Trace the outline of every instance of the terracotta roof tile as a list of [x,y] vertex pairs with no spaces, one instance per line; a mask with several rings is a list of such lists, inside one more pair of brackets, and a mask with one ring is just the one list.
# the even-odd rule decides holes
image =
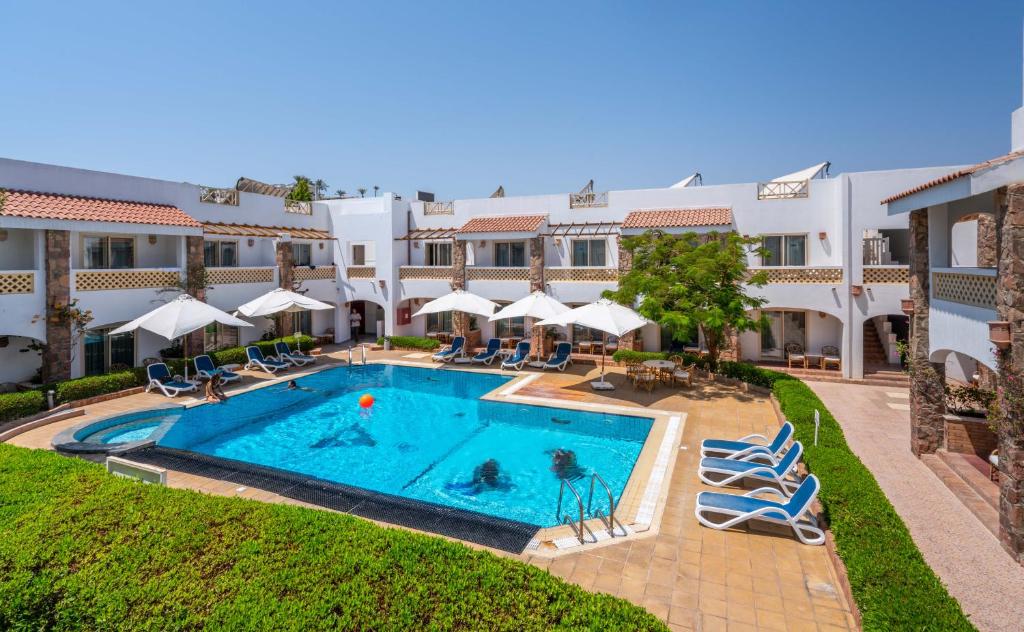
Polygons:
[[291,238],[306,239],[326,240],[335,239],[329,232],[322,230],[290,227],[221,223],[206,223],[202,225],[205,234],[232,236],[261,237],[275,238],[282,233],[287,233]]
[[503,215],[505,216],[477,217],[471,219],[456,232],[460,233],[524,232],[536,232],[546,219],[546,215]]
[[3,199],[0,215],[14,217],[80,221],[91,221],[191,227],[201,227],[199,222],[176,207],[171,205],[119,200],[113,200],[47,193],[0,189]]
[[1024,157],[1024,149],[1003,155],[977,164],[969,167],[963,168],[891,196],[881,201],[883,205],[912,195],[920,192],[990,168]]
[[621,229],[672,228],[711,226],[724,226],[732,224],[732,213],[730,207],[702,207],[700,208],[668,209],[636,210],[629,213],[624,220]]

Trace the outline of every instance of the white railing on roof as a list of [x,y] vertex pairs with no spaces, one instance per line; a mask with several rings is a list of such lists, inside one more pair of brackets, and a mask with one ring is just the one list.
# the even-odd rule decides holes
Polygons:
[[423,209],[424,215],[454,215],[454,202],[450,201],[444,202],[423,202]]
[[608,192],[589,192],[571,193],[569,195],[569,204],[570,208],[583,208],[608,207]]
[[207,203],[239,206],[239,191],[236,189],[205,187],[200,188],[200,202]]
[[867,237],[863,238],[863,265],[888,265],[893,263],[890,251],[890,246],[889,237]]
[[286,200],[285,201],[285,212],[298,214],[311,215],[312,213],[312,206],[311,202],[306,201]]
[[809,196],[809,180],[802,180],[798,181],[775,181],[762,183],[758,183],[758,200],[781,199],[806,198]]

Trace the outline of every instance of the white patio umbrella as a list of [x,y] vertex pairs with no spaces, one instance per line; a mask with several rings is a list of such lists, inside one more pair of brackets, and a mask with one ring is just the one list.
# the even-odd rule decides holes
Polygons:
[[[576,324],[602,331],[602,348],[606,346],[606,339],[608,334],[620,337],[645,325],[648,321],[633,310],[607,299],[601,299],[596,302],[573,309],[554,317],[541,321],[538,325],[565,325]],[[604,381],[605,369],[605,357],[602,353],[601,378],[598,382],[590,382],[593,389],[600,390],[613,390],[614,386]]]
[[[182,294],[173,300],[124,325],[112,330],[109,335],[124,333],[138,329],[144,329],[170,340],[185,336],[214,322],[237,327],[251,327],[251,324],[222,311],[187,294]],[[184,342],[182,346],[185,358],[185,375],[186,381],[188,376],[187,347]]]
[[[493,322],[501,319],[526,317],[543,320],[556,317],[570,310],[569,307],[552,298],[542,291],[537,290],[517,301],[504,307],[490,317],[489,321]],[[541,358],[541,349],[537,349],[537,357]],[[541,324],[535,322],[533,326]]]
[[[295,312],[334,309],[332,305],[317,300],[283,288],[277,288],[238,307],[236,314],[241,314],[248,317],[254,317],[263,316],[268,317],[283,312]],[[296,337],[296,344],[298,344],[300,332],[293,332]],[[285,332],[279,332],[282,338],[286,336]]]
[[456,290],[446,295],[428,302],[421,307],[413,316],[417,316],[450,311],[491,317],[498,305],[492,301],[463,290]]

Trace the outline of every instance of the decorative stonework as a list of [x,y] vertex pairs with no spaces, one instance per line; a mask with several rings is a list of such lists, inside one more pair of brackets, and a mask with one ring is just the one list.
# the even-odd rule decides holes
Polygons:
[[934,295],[936,299],[990,309],[996,309],[996,280],[994,276],[957,272],[937,272],[933,272],[934,282]]
[[508,281],[529,281],[530,269],[525,267],[483,267],[471,266],[466,269],[466,276],[467,280]]
[[885,266],[871,267],[865,266],[863,269],[863,284],[894,284],[905,285],[909,283],[909,266]]
[[[467,242],[463,240],[454,240],[452,247],[452,274],[451,285],[453,290],[465,289],[466,285],[466,274]],[[453,330],[456,335],[467,336],[469,331],[469,318],[467,314],[456,311],[453,315]]]
[[[294,268],[294,258],[291,240],[280,238],[275,243],[275,260],[278,270],[279,287],[290,291],[295,289]],[[275,328],[278,336],[286,335],[290,319],[290,314],[284,313],[275,317]]]
[[916,455],[935,453],[944,443],[944,365],[930,363],[929,336],[929,284],[928,217],[926,209],[919,209],[910,213],[910,296],[914,303],[914,313],[912,317],[910,349],[911,365],[910,411],[911,423],[911,450]]
[[56,318],[57,311],[70,303],[70,231],[45,230],[46,316],[46,338],[41,360],[41,374],[43,383],[69,379],[71,375],[72,340],[71,324]]
[[35,276],[33,272],[19,272],[15,273],[0,273],[0,294],[30,294],[34,292],[34,278]]
[[[315,267],[295,267],[293,270],[294,278],[299,281],[326,280],[336,280],[336,268],[333,266],[317,266]],[[375,274],[370,275],[372,276],[364,278],[374,278]],[[375,270],[370,266],[371,271]]]
[[977,266],[984,268],[997,268],[998,241],[996,227],[996,221],[993,215],[986,213],[979,213],[977,220]]
[[401,266],[399,269],[399,276],[400,280],[444,280],[451,281],[453,277],[453,267],[449,266]]
[[[530,239],[528,245],[530,257],[530,263],[528,272],[529,292],[545,291],[544,240],[544,236],[538,236]],[[530,318],[525,320],[525,325],[529,330],[531,341],[531,347],[532,351],[543,350],[544,336],[544,328],[534,326],[535,319]]]
[[813,268],[809,267],[799,268],[766,267],[757,269],[755,271],[767,273],[768,284],[838,284],[843,282],[843,269],[839,267]]
[[272,283],[274,280],[274,268],[234,268],[230,267],[228,268],[208,268],[208,279],[210,283],[215,285],[224,284]]
[[122,290],[156,288],[163,288],[176,285],[179,280],[179,272],[164,270],[78,270],[75,274],[75,291],[82,292],[109,290]]
[[346,274],[349,279],[372,279],[376,278],[376,271],[375,266],[349,266],[346,270]]
[[549,267],[545,269],[545,278],[548,283],[559,282],[594,282],[613,283],[617,281],[619,276],[619,270],[612,268],[560,267],[555,268]]

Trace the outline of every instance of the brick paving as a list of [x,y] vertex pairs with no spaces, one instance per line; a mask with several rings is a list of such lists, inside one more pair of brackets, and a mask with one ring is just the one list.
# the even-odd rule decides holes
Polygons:
[[911,453],[909,414],[906,391],[887,387],[808,382],[840,424],[851,448],[871,471],[903,520],[927,561],[981,631],[1020,631],[1024,625],[1024,568],[1013,561],[986,527],[925,464]]

